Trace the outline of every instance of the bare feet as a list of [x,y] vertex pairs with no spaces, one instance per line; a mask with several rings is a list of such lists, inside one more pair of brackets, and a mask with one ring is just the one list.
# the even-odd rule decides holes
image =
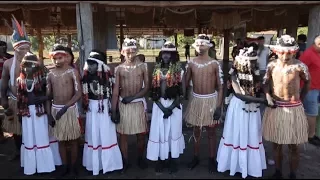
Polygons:
[[199,163],[199,158],[196,156],[195,155],[193,159],[188,165],[188,169],[191,170],[195,168]]
[[216,158],[209,158],[208,167],[209,173],[212,174],[217,171],[217,163],[215,159]]

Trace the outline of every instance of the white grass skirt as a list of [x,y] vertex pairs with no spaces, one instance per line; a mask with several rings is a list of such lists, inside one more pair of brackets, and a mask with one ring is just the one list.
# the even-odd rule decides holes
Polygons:
[[[230,169],[230,175],[234,176],[236,172],[242,173],[242,177],[245,178],[249,175],[255,177],[262,177],[262,170],[267,168],[266,167],[265,150],[262,143],[261,120],[260,111],[256,104],[247,104],[243,101],[234,96],[233,96],[229,105],[224,126],[223,135],[220,142],[218,151],[217,155],[218,167],[218,172],[224,172]],[[257,112],[247,112],[242,109],[244,108],[249,109],[253,109]]]
[[98,100],[89,100],[89,107],[90,111],[86,113],[85,142],[83,156],[83,166],[89,171],[93,171],[93,175],[98,175],[99,171],[103,169],[103,173],[121,169],[123,168],[122,158],[120,150],[117,141],[116,130],[116,126],[111,120],[109,113],[108,105],[107,100],[103,101],[105,109],[103,113],[98,113],[99,108],[98,104]]
[[34,105],[29,105],[30,117],[24,116],[22,118],[22,135],[21,158],[21,165],[24,169],[24,174],[29,175],[35,174],[36,172],[41,173],[47,173],[51,172],[55,170],[54,158],[50,146],[49,142],[48,125],[48,120],[47,115],[43,115],[39,117],[36,114],[36,110]]
[[[159,107],[154,103],[152,113],[151,125],[148,144],[147,147],[147,159],[153,161],[157,161],[160,156],[161,161],[162,160],[168,159],[169,153],[170,151],[172,158],[178,158],[183,152],[185,145],[184,137],[182,133],[182,106],[181,110],[177,108],[174,109],[172,115],[167,119],[163,119],[163,113]],[[161,97],[160,101],[164,107],[169,107],[173,102],[173,100],[165,100]]]

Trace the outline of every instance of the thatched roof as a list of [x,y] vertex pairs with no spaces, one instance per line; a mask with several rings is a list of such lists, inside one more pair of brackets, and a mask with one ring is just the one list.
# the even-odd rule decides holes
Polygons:
[[[248,31],[258,31],[274,29],[286,28],[292,19],[291,13],[295,14],[300,26],[307,26],[309,9],[316,4],[320,4],[320,1],[221,1],[132,1],[90,1],[93,5],[93,13],[96,13],[97,6],[105,5],[105,16],[107,17],[109,13],[116,14],[117,24],[121,22],[126,25],[125,34],[139,34],[139,30],[143,34],[163,34],[163,29],[175,29],[180,31],[186,28],[192,28],[197,29],[199,26],[217,31],[227,28],[231,28],[245,22]],[[11,14],[15,15],[17,19],[25,21],[29,33],[33,33],[38,28],[43,29],[44,34],[60,31],[62,33],[76,33],[76,4],[80,1],[0,1],[0,34],[12,34],[11,30],[5,25],[4,18],[11,26]],[[260,6],[256,6],[257,2]],[[119,32],[119,27],[116,31]]]

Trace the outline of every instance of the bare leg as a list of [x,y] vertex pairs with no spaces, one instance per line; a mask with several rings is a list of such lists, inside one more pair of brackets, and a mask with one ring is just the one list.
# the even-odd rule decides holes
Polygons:
[[296,179],[296,172],[298,167],[299,161],[299,150],[298,145],[290,145],[288,146],[289,148],[289,153],[290,157],[289,155],[290,171],[290,179]]
[[282,179],[282,145],[281,145],[274,143],[273,142],[273,147],[274,155],[275,163],[276,171],[273,177],[279,179],[279,178]]
[[146,161],[144,157],[145,145],[145,134],[141,133],[142,134],[137,134],[137,138],[138,152],[138,166],[142,169],[146,169],[148,166]]
[[10,156],[9,161],[11,161],[18,160],[20,157],[20,151],[22,143],[22,136],[20,135],[13,134],[13,136],[16,150],[15,148],[15,150],[11,157]]
[[316,118],[318,117],[311,116],[307,116],[308,123],[309,127],[309,131],[307,132],[309,132],[309,136],[307,137],[312,138],[315,136],[316,122]]
[[62,162],[61,171],[62,172],[58,175],[60,176],[64,176],[66,175],[68,171],[67,170],[67,154],[66,143],[68,143],[64,141],[60,141],[59,144],[59,151]]
[[121,134],[120,135],[120,149],[122,154],[123,162],[123,168],[122,173],[123,173],[129,168],[128,157],[128,152],[127,139],[127,135]]
[[73,176],[77,176],[78,172],[77,171],[76,165],[78,154],[78,140],[71,140],[73,141],[69,141],[68,143],[71,147],[71,165],[70,169]]
[[199,157],[200,141],[200,134],[201,130],[200,127],[194,127],[193,133],[194,135],[195,140],[194,149],[194,157],[192,161],[188,164],[188,169],[191,170],[196,167],[199,163]]
[[216,171],[217,167],[216,158],[215,160],[216,154],[216,137],[215,128],[213,127],[207,127],[208,135],[209,152],[209,164],[208,169],[209,167],[209,173],[212,173]]

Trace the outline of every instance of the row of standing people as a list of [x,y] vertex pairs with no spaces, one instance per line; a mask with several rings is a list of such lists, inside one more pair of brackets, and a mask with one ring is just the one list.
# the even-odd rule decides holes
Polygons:
[[[127,60],[116,68],[113,76],[108,66],[104,63],[106,59],[105,54],[98,51],[93,50],[84,67],[84,74],[81,82],[79,73],[68,65],[65,59],[67,53],[64,47],[55,46],[51,54],[56,67],[45,76],[40,66],[35,55],[20,56],[30,48],[26,34],[19,34],[15,31],[12,38],[19,36],[13,44],[17,53],[12,60],[7,62],[7,77],[17,77],[17,85],[14,84],[14,78],[10,78],[11,104],[16,103],[18,113],[22,120],[22,127],[23,141],[21,162],[26,174],[32,174],[36,172],[50,172],[54,170],[54,148],[50,148],[50,136],[59,141],[59,153],[63,164],[61,169],[62,175],[67,172],[66,146],[70,144],[72,152],[71,170],[75,173],[75,163],[77,155],[77,140],[80,136],[80,128],[76,103],[82,96],[83,107],[86,112],[86,141],[84,149],[83,165],[96,175],[101,169],[105,172],[121,169],[125,170],[129,167],[127,143],[127,135],[137,134],[138,146],[138,165],[142,168],[146,168],[147,164],[143,156],[145,147],[144,139],[148,129],[146,121],[146,105],[144,97],[149,89],[148,69],[145,63],[137,63],[133,62],[137,48],[134,40],[125,40],[122,52]],[[162,171],[164,164],[164,160],[170,158],[170,168],[173,173],[177,170],[177,164],[175,160],[182,153],[185,146],[182,131],[182,114],[181,100],[186,91],[184,82],[193,81],[193,91],[185,118],[187,123],[194,126],[195,152],[194,157],[188,166],[191,170],[199,164],[200,131],[203,126],[208,129],[209,151],[209,172],[231,168],[235,171],[259,177],[260,173],[250,173],[254,171],[263,171],[263,147],[260,141],[261,137],[258,121],[253,129],[256,133],[240,133],[241,127],[227,131],[228,117],[232,119],[240,117],[235,115],[245,113],[240,110],[231,115],[227,115],[226,126],[217,157],[215,151],[215,128],[220,122],[222,98],[222,72],[218,62],[209,58],[208,49],[212,46],[207,35],[199,35],[193,45],[199,53],[198,57],[188,62],[185,74],[175,56],[176,49],[172,43],[166,43],[161,52],[161,61],[154,69],[151,85],[151,96],[154,101],[151,125],[147,151],[147,158],[154,161],[158,160],[157,171]],[[230,104],[234,101],[245,106],[245,112],[257,112],[257,103],[264,103],[272,107],[278,106],[275,113],[271,108],[265,117],[266,128],[265,133],[266,139],[279,144],[298,144],[305,141],[305,120],[301,114],[301,103],[292,101],[300,101],[299,95],[295,92],[287,94],[285,86],[277,89],[276,94],[267,94],[267,98],[253,99],[237,101],[236,97],[232,98]],[[307,71],[303,71],[304,65],[298,63],[288,56],[296,51],[294,42],[290,42],[293,49],[284,48],[289,44],[278,43],[279,54],[286,54],[276,62],[285,65],[290,61],[289,67],[283,66],[285,73],[280,76],[282,81],[290,75],[289,85],[301,78],[308,84]],[[252,79],[241,79],[252,68],[246,60],[253,60],[249,53],[243,53],[243,57],[239,57],[240,69],[234,68],[238,81],[239,91],[235,90],[235,94],[255,96],[257,88],[250,87]],[[258,143],[256,157],[261,159],[261,164],[258,168],[253,162],[247,165],[243,162],[231,162],[232,152],[238,155],[243,153],[237,150],[244,150],[233,146],[240,143],[238,139],[247,139],[246,146],[250,146],[250,142]],[[274,79],[275,65],[271,64],[265,79],[265,85]],[[273,121],[286,118],[295,121],[300,129],[296,127],[286,127],[287,124]],[[283,109],[278,107],[285,107],[294,112],[297,116],[293,117],[285,115]],[[4,102],[4,106],[7,116],[11,114],[9,104]],[[299,137],[286,134],[292,130],[298,131]],[[20,75],[16,72],[15,64],[21,63]],[[120,147],[117,142],[116,131],[120,134]],[[45,130],[49,123],[52,128],[51,133]],[[235,159],[250,159],[250,156],[239,157]],[[287,132],[278,128],[279,126],[287,128]],[[241,119],[248,120],[248,116],[243,115]],[[307,89],[303,88],[301,99]],[[231,146],[226,141],[233,140],[238,142],[231,142]],[[233,151],[222,147],[233,147]],[[238,108],[229,108],[228,113],[233,110]],[[243,134],[245,138],[240,138],[238,134]],[[299,110],[289,109],[297,106]],[[302,76],[293,76],[297,72]],[[19,120],[14,120],[10,123],[16,121],[16,127]],[[39,123],[43,127],[36,128]],[[106,138],[106,130],[110,135]],[[221,169],[224,161],[226,166]],[[26,164],[25,158],[30,158]],[[291,173],[296,173],[294,167]],[[294,87],[298,91],[300,87]],[[40,154],[44,155],[41,159]]]

